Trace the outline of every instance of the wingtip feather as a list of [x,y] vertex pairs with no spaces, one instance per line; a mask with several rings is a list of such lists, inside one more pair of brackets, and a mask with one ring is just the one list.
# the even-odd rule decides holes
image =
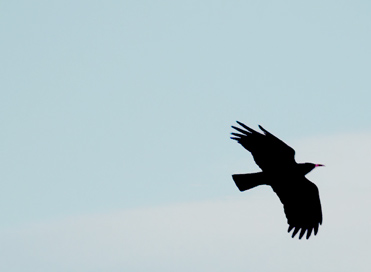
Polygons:
[[304,235],[306,231],[305,227],[304,229],[303,227],[300,233],[299,238],[300,240]]
[[255,131],[241,122],[237,121],[236,121],[238,124],[247,130],[251,132],[255,132]]
[[310,239],[309,238],[311,234],[313,229],[311,228],[309,228],[307,232],[306,239]]
[[257,126],[265,133],[267,134],[271,134],[266,130],[260,125]]
[[319,226],[318,224],[314,226],[314,235],[317,235],[318,230]]
[[300,228],[301,227],[296,227],[292,235],[292,237],[293,239],[298,232],[299,232]]

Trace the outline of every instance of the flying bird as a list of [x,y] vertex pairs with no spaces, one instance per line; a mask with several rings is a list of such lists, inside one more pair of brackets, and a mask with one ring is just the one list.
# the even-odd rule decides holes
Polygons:
[[293,239],[300,230],[299,239],[303,237],[306,231],[306,238],[308,239],[313,231],[316,236],[320,224],[322,224],[322,212],[318,189],[316,185],[308,180],[305,176],[316,167],[325,166],[321,164],[305,163],[297,163],[294,158],[295,154],[295,150],[260,126],[258,127],[264,132],[261,133],[254,130],[242,123],[237,121],[242,128],[233,126],[231,127],[240,133],[233,133],[231,139],[235,140],[251,153],[256,164],[260,167],[262,171],[257,173],[239,174],[232,175],[233,180],[240,191],[245,191],[260,185],[269,185],[277,195],[282,203],[289,227],[288,232],[293,231],[292,235]]

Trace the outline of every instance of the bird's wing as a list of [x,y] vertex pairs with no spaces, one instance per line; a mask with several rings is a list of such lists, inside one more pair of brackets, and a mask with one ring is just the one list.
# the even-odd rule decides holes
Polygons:
[[322,222],[322,212],[318,189],[316,185],[304,177],[295,178],[292,182],[289,181],[285,187],[281,182],[279,186],[271,186],[278,196],[283,205],[289,227],[288,232],[294,229],[292,236],[293,238],[300,230],[299,238],[300,240],[307,231],[306,237],[308,240],[313,230],[315,235],[317,234],[319,226]]
[[230,138],[235,140],[239,143],[246,149],[250,151],[257,165],[263,170],[271,170],[279,168],[280,166],[284,166],[291,165],[295,163],[295,158],[294,160],[295,153],[294,149],[289,146],[285,143],[270,133],[260,126],[258,127],[265,133],[263,134],[259,133],[240,122],[236,121],[243,129],[233,126],[231,127],[241,133],[232,133],[233,137]]

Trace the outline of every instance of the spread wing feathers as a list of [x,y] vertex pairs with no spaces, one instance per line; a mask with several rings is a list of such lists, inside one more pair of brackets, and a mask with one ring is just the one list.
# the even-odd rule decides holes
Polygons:
[[294,149],[293,149],[285,143],[270,133],[260,126],[259,127],[264,133],[264,135],[250,128],[244,124],[237,121],[237,122],[243,129],[233,126],[231,127],[241,133],[232,133],[233,137],[230,138],[235,140],[243,146],[246,150],[250,151],[257,165],[263,170],[270,170],[275,169],[283,165],[287,166],[295,163],[295,158],[294,160],[295,153]]
[[275,191],[283,205],[289,227],[288,232],[293,230],[292,237],[294,237],[300,230],[299,239],[301,239],[307,231],[306,239],[308,239],[313,231],[315,236],[317,234],[319,226],[322,222],[322,213],[320,200],[317,186],[304,177],[299,177],[299,181],[297,177],[294,182],[288,182],[289,186],[272,186],[273,190]]

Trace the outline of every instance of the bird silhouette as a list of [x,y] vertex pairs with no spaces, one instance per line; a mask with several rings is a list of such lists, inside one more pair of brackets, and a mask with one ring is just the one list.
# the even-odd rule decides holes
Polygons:
[[322,224],[322,214],[318,188],[315,184],[309,181],[305,176],[316,167],[323,166],[322,164],[304,163],[296,163],[295,158],[295,150],[260,126],[259,127],[265,134],[260,133],[237,121],[237,122],[243,129],[233,126],[231,127],[240,133],[232,133],[231,139],[235,140],[251,153],[256,164],[261,168],[262,172],[254,173],[232,175],[234,182],[240,191],[245,191],[260,185],[269,185],[278,196],[283,205],[289,227],[288,232],[293,231],[292,238],[300,231],[299,238],[300,240],[307,231],[306,239],[308,239],[313,231],[316,236],[320,224]]

